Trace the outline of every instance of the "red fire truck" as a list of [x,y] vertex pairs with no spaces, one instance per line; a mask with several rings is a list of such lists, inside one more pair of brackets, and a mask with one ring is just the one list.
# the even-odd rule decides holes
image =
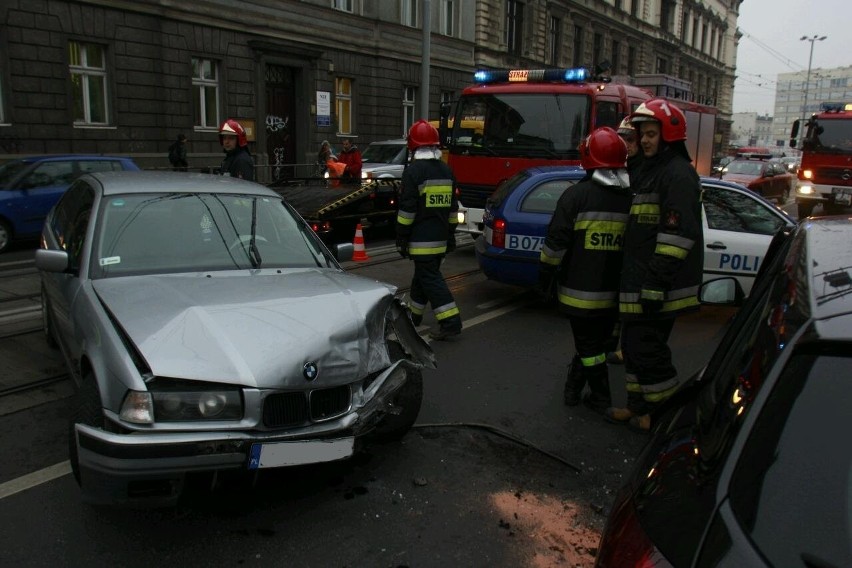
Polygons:
[[[476,71],[473,86],[466,87],[455,104],[443,106],[440,128],[447,155],[447,161],[453,170],[460,192],[461,211],[465,217],[459,224],[459,230],[475,234],[482,233],[482,213],[486,200],[500,183],[523,169],[543,165],[579,165],[578,144],[594,128],[605,126],[616,128],[624,117],[653,95],[641,87],[591,79],[587,69],[569,69]],[[717,112],[715,108],[677,100],[672,100],[686,115],[688,127],[687,147],[699,173],[710,174]]]
[[[801,142],[801,162],[797,175],[796,200],[799,218],[804,218],[811,214],[816,204],[822,204],[824,213],[832,214],[852,205],[852,103],[822,103],[820,112],[812,115],[804,124]],[[792,125],[790,147],[797,147],[797,138],[800,128],[800,121],[796,119]]]

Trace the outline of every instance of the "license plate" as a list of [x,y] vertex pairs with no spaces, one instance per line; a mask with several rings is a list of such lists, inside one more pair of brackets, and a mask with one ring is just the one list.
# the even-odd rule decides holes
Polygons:
[[506,234],[505,241],[506,249],[534,252],[540,251],[546,237],[525,235],[518,235]]
[[292,441],[252,444],[248,467],[250,470],[288,466],[292,466],[326,462],[339,460],[352,456],[354,449],[354,437],[348,437],[339,439],[327,440]]
[[834,202],[839,205],[843,205],[847,206],[852,205],[852,188],[841,188],[833,187],[832,192],[834,198]]

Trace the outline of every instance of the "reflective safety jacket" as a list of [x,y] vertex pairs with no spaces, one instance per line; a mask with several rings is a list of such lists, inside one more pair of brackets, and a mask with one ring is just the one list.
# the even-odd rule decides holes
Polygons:
[[[673,317],[680,312],[697,309],[699,305],[697,294],[703,275],[703,236],[701,216],[701,185],[697,174],[687,159],[669,147],[652,158],[646,158],[639,173],[638,180],[632,187],[634,195],[624,242],[624,262],[621,276],[620,313],[625,319],[639,319]],[[662,302],[662,307],[655,316],[643,311],[641,298]]]
[[402,178],[402,192],[400,197],[396,228],[397,237],[408,241],[408,252],[411,257],[446,254],[448,240],[452,239],[458,223],[458,200],[454,190],[455,183],[452,172],[446,164],[438,159],[416,159],[404,171]]
[[540,269],[544,274],[558,267],[558,300],[561,310],[576,316],[617,316],[619,281],[622,263],[623,241],[631,200],[627,170],[599,169],[562,193],[550,223],[540,256]]

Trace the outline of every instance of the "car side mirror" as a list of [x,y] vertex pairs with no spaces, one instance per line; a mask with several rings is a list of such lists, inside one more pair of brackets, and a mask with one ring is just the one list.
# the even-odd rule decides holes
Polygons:
[[745,297],[743,289],[738,280],[733,277],[723,277],[704,282],[699,289],[699,299],[702,305],[741,306]]
[[35,264],[38,269],[46,272],[57,273],[63,273],[69,270],[69,257],[67,252],[63,250],[57,250],[37,249],[35,253]]
[[332,252],[334,256],[338,262],[344,262],[352,260],[354,253],[354,247],[353,243],[339,243],[334,245]]

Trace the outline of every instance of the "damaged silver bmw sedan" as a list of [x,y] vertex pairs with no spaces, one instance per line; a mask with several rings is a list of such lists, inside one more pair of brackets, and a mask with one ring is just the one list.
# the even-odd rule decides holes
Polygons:
[[393,286],[344,272],[338,262],[351,259],[352,245],[337,245],[332,254],[281,196],[259,184],[204,174],[149,172],[117,172],[86,175],[77,179],[47,217],[35,262],[41,274],[44,327],[48,342],[58,345],[79,388],[70,428],[69,452],[72,469],[86,500],[94,503],[170,505],[181,495],[188,473],[254,470],[335,461],[353,456],[365,435],[397,440],[415,423],[423,399],[422,367],[435,368],[435,357],[429,345],[419,337]]

